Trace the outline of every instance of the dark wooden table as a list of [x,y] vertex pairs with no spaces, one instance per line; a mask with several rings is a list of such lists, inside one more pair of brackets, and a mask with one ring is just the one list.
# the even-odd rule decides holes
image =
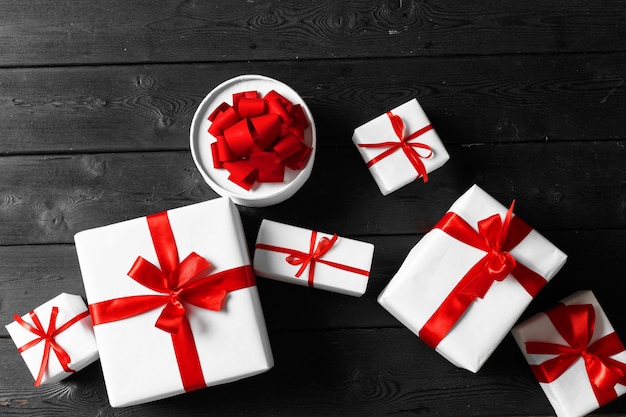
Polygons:
[[[376,297],[396,271],[410,249],[472,183],[477,183],[505,205],[516,198],[516,212],[569,255],[568,263],[531,304],[524,317],[541,310],[579,289],[593,289],[622,338],[626,338],[626,260],[626,4],[622,1],[452,2],[428,1],[279,1],[265,0],[105,2],[100,1],[0,1],[0,323],[4,324],[62,292],[85,295],[72,238],[79,231],[217,197],[198,173],[190,154],[188,134],[193,113],[205,95],[222,81],[241,74],[263,74],[290,84],[308,103],[318,128],[318,153],[312,177],[296,195],[284,203],[262,209],[239,207],[250,246],[262,217],[369,241],[377,246],[367,294],[356,298],[260,279],[259,287],[276,364],[271,371],[245,380],[131,408],[111,409],[98,362],[61,383],[37,388],[3,326],[0,330],[0,415],[81,416],[489,416],[553,416],[553,411],[510,335],[477,375],[454,367],[397,322],[376,303]],[[353,128],[416,96],[451,154],[451,160],[425,183],[416,182],[383,198],[351,141]],[[626,397],[597,410],[597,415],[626,415]]]

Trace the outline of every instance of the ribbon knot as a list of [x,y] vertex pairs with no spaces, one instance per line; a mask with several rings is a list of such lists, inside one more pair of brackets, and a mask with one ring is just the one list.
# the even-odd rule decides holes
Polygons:
[[579,359],[582,358],[595,396],[601,406],[616,398],[617,394],[614,388],[617,383],[626,385],[626,365],[610,357],[623,351],[624,347],[617,334],[613,332],[591,343],[595,328],[596,319],[594,307],[590,304],[578,305],[569,305],[560,304],[545,313],[568,345],[536,341],[526,342],[526,351],[530,354],[548,354],[557,356],[538,365],[531,365],[531,369],[539,381],[545,383],[551,383],[557,379]]
[[254,276],[250,265],[243,266],[209,274],[212,264],[193,251],[180,263],[176,243],[166,211],[146,217],[159,264],[159,268],[139,255],[127,275],[140,284],[158,293],[154,294],[124,297],[100,302],[90,305],[94,326],[129,318],[159,308],[163,308],[154,326],[170,334],[183,386],[186,392],[205,386],[205,380],[190,323],[186,313],[186,304],[214,311],[220,311],[228,292],[254,286]]
[[[212,277],[208,274],[212,266],[206,259],[194,252],[190,253],[182,262],[178,262],[178,255],[171,252],[177,250],[175,246],[169,248],[167,253],[157,252],[161,269],[139,255],[129,272],[128,275],[137,282],[161,294],[167,295],[168,299],[155,325],[156,327],[169,333],[176,333],[180,327],[185,316],[185,303],[193,304],[215,311],[220,311],[225,292],[217,290],[209,285]],[[207,293],[204,301],[199,301],[197,295],[190,284],[196,281],[200,282],[204,280]]]
[[[422,160],[432,157],[433,153],[432,148],[424,143],[410,142],[414,139],[433,129],[432,125],[428,125],[414,132],[409,135],[405,135],[405,126],[400,116],[394,114],[390,111],[386,112],[394,131],[399,141],[389,141],[377,143],[363,144],[358,144],[359,147],[370,148],[389,148],[366,163],[368,168],[400,149],[404,152],[408,159],[415,169],[418,175],[417,178],[422,177],[424,182],[428,182],[428,177],[427,172]],[[418,150],[425,150],[426,152],[423,156]]]
[[21,353],[43,341],[44,343],[44,351],[38,375],[35,381],[35,386],[40,386],[49,362],[51,349],[55,354],[64,371],[70,373],[77,372],[70,368],[71,357],[55,340],[56,336],[71,326],[89,315],[89,311],[87,310],[79,314],[58,328],[56,322],[59,310],[55,305],[51,310],[50,318],[47,330],[44,329],[42,324],[37,315],[33,310],[28,313],[33,322],[34,326],[26,322],[19,315],[14,315],[14,320],[23,327],[38,337],[22,346],[17,349]]
[[506,212],[504,220],[497,214],[489,217],[478,222],[478,232],[484,238],[484,242],[489,251],[487,263],[488,274],[492,277],[494,281],[501,281],[505,279],[515,267],[517,263],[515,259],[508,251],[504,250],[506,240],[513,215],[514,201]]
[[517,263],[514,257],[508,252],[504,252],[492,251],[489,256],[489,259],[487,264],[488,274],[492,277],[494,281],[503,281],[510,273],[515,267]]
[[503,280],[512,275],[533,298],[547,282],[543,277],[516,260],[510,253],[533,229],[516,216],[513,216],[514,200],[503,219],[497,213],[478,222],[478,232],[456,213],[448,212],[433,229],[439,229],[454,238],[486,253],[463,277],[421,329],[418,336],[428,345],[435,348],[459,320],[475,300],[484,298],[494,282]]
[[286,257],[287,262],[292,265],[301,265],[295,276],[299,278],[310,265],[309,274],[310,279],[312,279],[314,272],[314,263],[323,256],[330,250],[337,240],[339,238],[335,233],[330,240],[326,237],[322,237],[315,247],[316,232],[313,232],[310,244],[310,249],[309,253],[297,253],[291,254]]

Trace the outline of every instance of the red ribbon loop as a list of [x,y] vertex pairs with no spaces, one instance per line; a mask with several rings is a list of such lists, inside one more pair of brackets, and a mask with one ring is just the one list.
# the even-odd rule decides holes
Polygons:
[[[370,148],[389,148],[366,163],[368,168],[400,149],[404,152],[408,159],[415,169],[418,175],[417,178],[422,177],[424,182],[428,182],[428,175],[422,160],[432,157],[433,151],[431,147],[425,144],[416,142],[409,142],[412,140],[433,129],[432,125],[428,125],[407,136],[404,135],[405,127],[401,118],[390,111],[386,113],[390,121],[395,133],[400,142],[391,141],[367,144],[358,144],[359,147]],[[427,150],[427,154],[421,155],[417,149]]]
[[159,294],[123,297],[89,305],[94,326],[126,319],[162,307],[160,315],[154,326],[171,334],[181,378],[185,391],[189,391],[205,386],[205,380],[200,366],[200,362],[193,335],[186,313],[185,305],[189,304],[209,310],[220,311],[227,293],[255,285],[254,276],[250,265],[234,268],[209,275],[211,264],[194,251],[180,263],[176,244],[167,213],[163,212],[146,217],[160,268],[139,256],[128,273],[129,277]]
[[301,265],[295,276],[299,278],[310,264],[309,273],[309,284],[312,286],[314,274],[315,262],[329,251],[338,239],[338,235],[334,234],[331,239],[324,237],[319,241],[316,248],[315,244],[317,236],[317,232],[313,231],[311,236],[309,253],[305,255],[298,253],[291,254],[286,257],[286,261],[292,265]]
[[626,385],[626,364],[616,360],[610,357],[625,350],[615,331],[591,343],[595,328],[596,317],[594,308],[592,304],[576,305],[569,305],[560,304],[545,313],[568,345],[563,345],[546,342],[530,341],[525,343],[527,354],[548,354],[557,356],[538,365],[531,365],[531,369],[539,381],[545,383],[551,383],[557,379],[578,360],[582,358],[595,396],[601,406],[616,398],[617,394],[614,388],[617,383]]
[[[187,296],[190,292],[187,284],[197,279],[212,278],[208,274],[211,264],[193,251],[192,253],[167,274],[142,257],[138,257],[128,274],[133,280],[153,290],[170,296],[155,326],[160,329],[172,333],[176,333],[180,327],[185,314],[185,309],[182,302],[188,302]],[[205,304],[200,304],[199,307],[219,311],[225,292],[218,290],[210,289]]]
[[[217,139],[211,146],[214,167],[218,169],[225,168],[229,173],[229,180],[247,190],[251,189],[256,182],[283,182],[285,168],[297,170],[303,169],[313,149],[304,143],[304,131],[310,125],[300,105],[295,105],[273,89],[262,99],[256,91],[232,94],[233,106],[223,103],[207,118],[213,123],[207,131]],[[272,164],[258,164],[259,154],[272,153]],[[265,155],[260,158],[266,160]]]
[[295,277],[300,278],[308,266],[309,267],[308,282],[308,287],[314,287],[315,263],[321,263],[343,270],[365,276],[369,276],[369,271],[341,264],[323,259],[323,256],[329,252],[338,239],[338,237],[335,233],[329,240],[327,237],[322,237],[316,246],[317,238],[317,232],[312,230],[310,241],[309,252],[304,252],[293,249],[286,248],[260,243],[256,243],[256,248],[266,250],[283,253],[288,255],[285,259],[288,263],[295,266],[300,265],[300,269],[295,273]]
[[84,318],[89,316],[89,311],[87,310],[79,314],[58,328],[56,326],[56,322],[59,310],[55,305],[51,310],[50,318],[47,330],[44,329],[38,317],[34,311],[30,311],[29,314],[35,326],[33,326],[26,322],[19,315],[14,315],[14,320],[23,327],[38,337],[17,349],[21,353],[44,340],[44,351],[38,375],[33,385],[40,386],[49,362],[50,350],[53,350],[64,371],[72,373],[77,372],[69,367],[71,359],[68,353],[56,342],[55,337],[62,332]]
[[453,327],[476,299],[485,297],[493,282],[503,280],[511,274],[533,298],[547,282],[543,277],[516,260],[509,252],[521,242],[532,229],[518,217],[513,215],[514,201],[505,216],[503,221],[498,213],[478,222],[478,232],[462,218],[453,212],[449,212],[435,225],[434,229],[439,229],[454,238],[466,244],[486,252],[485,256],[478,261],[465,275],[420,330],[419,337],[428,345],[435,348]]

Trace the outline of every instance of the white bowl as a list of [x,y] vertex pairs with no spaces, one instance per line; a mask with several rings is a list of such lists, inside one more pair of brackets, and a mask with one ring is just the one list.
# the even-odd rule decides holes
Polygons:
[[[226,81],[215,88],[201,102],[193,117],[190,132],[190,145],[192,156],[197,167],[204,179],[215,192],[224,197],[230,197],[232,201],[239,205],[253,207],[263,207],[279,203],[286,200],[298,191],[309,177],[313,167],[316,148],[316,128],[311,112],[302,98],[291,88],[282,82],[260,75],[242,75]],[[300,170],[285,168],[284,181],[279,183],[256,183],[249,191],[228,180],[229,172],[225,169],[214,168],[211,148],[211,144],[217,140],[208,132],[211,122],[207,118],[223,101],[232,105],[232,97],[233,93],[249,91],[258,91],[262,98],[272,90],[276,91],[294,104],[300,104],[309,122],[309,127],[305,129],[304,143],[312,148],[310,156],[304,167]]]

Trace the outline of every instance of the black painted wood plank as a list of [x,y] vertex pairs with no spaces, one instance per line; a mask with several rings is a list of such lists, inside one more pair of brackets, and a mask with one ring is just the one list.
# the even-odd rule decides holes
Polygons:
[[[207,414],[225,416],[379,416],[445,415],[466,416],[486,416],[553,415],[553,411],[513,340],[508,336],[480,372],[475,374],[454,367],[404,329],[378,329],[311,332],[269,332],[276,365],[267,373],[229,384],[204,389],[173,398],[126,408],[112,409],[108,404],[99,361],[63,382],[38,388],[32,387],[32,379],[10,339],[0,338],[0,354],[5,359],[0,379],[0,411],[13,415],[44,416],[95,415],[126,416],[198,416]],[[598,414],[619,415],[626,406],[626,398],[622,397],[599,410]]]
[[[450,146],[451,160],[431,175],[428,183],[416,181],[384,198],[355,148],[320,149],[311,178],[295,196],[278,205],[262,208],[241,208],[246,226],[255,228],[263,217],[345,235],[392,234],[412,234],[428,231],[456,199],[475,182],[505,205],[517,199],[516,212],[538,230],[626,228],[626,208],[624,198],[626,186],[626,151],[623,141],[592,142]],[[0,244],[72,243],[74,234],[79,231],[213,198],[218,195],[203,181],[188,151],[168,152],[39,156],[9,156],[0,158]]]
[[103,2],[38,0],[27,3],[4,1],[0,3],[0,65],[9,66],[168,62],[295,60],[322,58],[392,57],[537,53],[622,52],[626,50],[624,30],[626,12],[622,1],[585,2],[580,0],[565,2],[549,1],[523,5],[486,0],[476,2],[448,3],[436,1],[334,1],[330,0],[276,2],[271,0],[235,1],[221,3],[196,1],[173,2],[165,1],[135,2],[113,1]]
[[418,99],[445,143],[539,142],[554,141],[626,139],[626,123],[622,110],[626,104],[626,87],[623,74],[626,70],[626,54],[577,55],[457,57],[362,60],[337,60],[312,62],[252,62],[209,64],[9,69],[0,70],[0,154],[10,154],[156,150],[180,150],[189,148],[189,129],[194,112],[205,95],[221,82],[240,74],[259,73],[284,81],[300,93],[311,109],[317,125],[320,146],[350,146],[354,128],[412,98]]
[[[367,293],[359,299],[259,278],[258,284],[276,361],[274,370],[250,379],[128,409],[110,409],[98,363],[60,384],[37,389],[2,325],[0,335],[0,415],[59,416],[93,415],[138,416],[210,415],[229,416],[520,416],[554,415],[512,339],[508,336],[477,376],[454,367],[422,343],[375,302],[378,295],[412,247],[463,191],[476,182],[506,205],[515,197],[517,213],[570,256],[565,266],[528,307],[525,318],[577,290],[593,289],[622,338],[626,341],[626,311],[623,306],[626,241],[626,83],[626,7],[621,1],[516,3],[483,0],[448,5],[437,0],[333,1],[273,0],[106,2],[32,0],[27,2],[0,1],[0,325],[63,292],[84,294],[72,236],[78,231],[216,197],[198,173],[189,154],[188,133],[193,113],[206,93],[225,79],[245,73],[261,73],[284,81],[301,94],[314,112],[319,134],[318,163],[309,183],[288,202],[264,209],[240,208],[250,250],[262,217],[361,239],[376,244],[374,265]],[[350,140],[354,127],[413,97],[418,98],[450,151],[453,159],[432,175],[429,184],[415,183],[383,198]],[[592,415],[625,415],[626,396]]]

